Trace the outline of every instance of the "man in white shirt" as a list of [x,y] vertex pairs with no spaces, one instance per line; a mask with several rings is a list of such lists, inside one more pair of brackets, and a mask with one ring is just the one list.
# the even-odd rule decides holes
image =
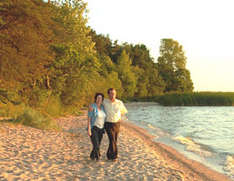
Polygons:
[[108,93],[109,99],[105,99],[103,102],[106,114],[106,121],[104,126],[109,139],[109,145],[107,153],[107,157],[109,160],[113,160],[113,161],[117,159],[118,155],[117,141],[118,135],[120,129],[120,125],[121,117],[128,112],[126,108],[121,100],[116,99],[116,91],[114,88],[110,88],[109,90],[108,88]]

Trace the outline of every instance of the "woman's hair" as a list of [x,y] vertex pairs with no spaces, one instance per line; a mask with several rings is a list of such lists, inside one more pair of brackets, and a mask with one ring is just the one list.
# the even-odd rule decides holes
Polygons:
[[102,97],[102,102],[104,99],[104,94],[100,93],[96,93],[94,99],[95,103],[96,101],[98,96],[101,95]]

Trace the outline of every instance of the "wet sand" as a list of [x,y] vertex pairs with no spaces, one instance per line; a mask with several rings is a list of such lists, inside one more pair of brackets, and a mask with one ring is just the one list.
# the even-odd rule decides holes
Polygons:
[[160,143],[156,143],[152,141],[152,136],[148,134],[145,130],[127,122],[123,122],[121,126],[121,130],[118,141],[119,155],[118,161],[114,162],[107,160],[105,154],[108,144],[107,134],[104,135],[101,147],[101,157],[100,161],[90,161],[89,156],[92,146],[86,130],[86,115],[75,117],[72,116],[58,119],[58,123],[62,127],[62,131],[45,131],[29,127],[18,125],[14,125],[7,123],[0,123],[0,180],[84,180],[144,180],[167,181],[226,181],[230,180],[226,176],[211,170],[199,163],[185,158],[184,156],[173,149]]

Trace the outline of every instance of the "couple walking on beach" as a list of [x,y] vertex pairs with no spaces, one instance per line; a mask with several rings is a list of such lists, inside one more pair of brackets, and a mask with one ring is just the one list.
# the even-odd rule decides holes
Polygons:
[[120,128],[120,125],[121,117],[128,112],[126,108],[121,100],[116,99],[116,90],[113,88],[109,88],[107,92],[109,97],[109,99],[104,99],[104,95],[101,93],[96,93],[94,99],[95,102],[89,106],[88,115],[88,135],[90,136],[93,147],[93,148],[90,154],[90,158],[93,160],[99,160],[100,156],[100,146],[103,135],[106,132],[108,136],[109,142],[109,146],[106,154],[108,159],[108,160],[112,160],[115,161],[118,157],[117,139]]

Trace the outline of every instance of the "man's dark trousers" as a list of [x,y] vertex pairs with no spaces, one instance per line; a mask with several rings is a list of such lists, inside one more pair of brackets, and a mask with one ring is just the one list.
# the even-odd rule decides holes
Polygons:
[[107,153],[107,157],[109,160],[113,160],[117,158],[118,156],[117,140],[120,129],[120,122],[115,123],[105,122],[105,125],[104,126],[109,139],[109,145]]

